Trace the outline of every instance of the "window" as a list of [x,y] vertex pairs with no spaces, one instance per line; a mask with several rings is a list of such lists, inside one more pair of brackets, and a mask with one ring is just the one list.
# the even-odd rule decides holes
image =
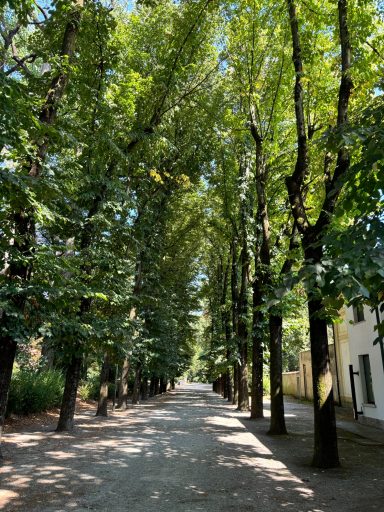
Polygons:
[[361,304],[360,304],[356,306],[353,306],[353,313],[354,323],[358,323],[363,321],[365,320],[364,315],[364,306]]
[[363,390],[363,395],[364,403],[371,404],[375,404],[372,381],[371,367],[370,364],[369,355],[359,355],[360,363],[360,368]]

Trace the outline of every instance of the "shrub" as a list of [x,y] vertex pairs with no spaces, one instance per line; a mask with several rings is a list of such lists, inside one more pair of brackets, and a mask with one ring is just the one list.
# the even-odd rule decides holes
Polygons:
[[87,380],[82,380],[79,385],[78,390],[78,395],[81,400],[88,400],[90,399],[97,400],[99,396],[99,391],[100,387],[99,376],[93,373]]
[[18,371],[13,375],[10,388],[7,412],[9,414],[13,413],[21,415],[45,411],[54,407],[60,405],[61,400],[64,388],[64,379],[62,374],[57,370],[50,370],[36,371],[23,369]]
[[263,377],[263,392],[264,396],[270,396],[270,378],[269,374],[265,374]]

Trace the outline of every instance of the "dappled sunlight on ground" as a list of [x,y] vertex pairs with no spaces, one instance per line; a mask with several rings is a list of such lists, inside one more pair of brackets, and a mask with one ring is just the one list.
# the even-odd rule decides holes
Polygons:
[[[288,415],[288,428],[294,432],[281,438],[272,438],[266,435],[268,419],[249,421],[249,414],[235,411],[233,406],[211,392],[207,386],[191,385],[124,411],[117,411],[108,418],[96,418],[91,411],[77,417],[77,428],[72,434],[57,433],[52,430],[7,434],[4,453],[6,462],[0,470],[2,481],[0,496],[0,511],[57,512],[71,510],[128,511],[132,512],[163,511],[172,512],[254,510],[303,512],[360,511],[351,507],[353,495],[345,499],[343,489],[348,478],[357,476],[357,470],[334,470],[326,475],[312,470],[309,466],[312,439],[308,432],[310,424],[298,419],[302,411],[299,406],[293,406]],[[375,510],[377,501],[372,501],[372,507],[364,510]],[[377,488],[377,481],[371,488]]]

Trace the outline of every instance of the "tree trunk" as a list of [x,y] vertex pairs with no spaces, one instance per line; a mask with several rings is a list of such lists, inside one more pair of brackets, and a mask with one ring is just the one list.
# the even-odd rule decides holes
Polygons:
[[167,380],[165,376],[162,376],[160,379],[160,394],[162,394],[166,392],[167,390]]
[[261,305],[260,279],[255,278],[253,284],[253,309],[252,332],[252,382],[251,405],[251,419],[264,418],[263,405],[263,327],[264,319],[263,312],[259,309]]
[[76,402],[77,391],[80,378],[82,362],[82,357],[75,353],[71,358],[70,362],[67,368],[65,385],[60,412],[60,415],[56,431],[60,432],[63,431],[71,431],[74,426],[74,418]]
[[6,412],[9,391],[13,368],[14,360],[16,355],[17,343],[15,340],[10,337],[3,337],[1,340],[0,374],[0,460],[2,457],[1,450],[2,432],[4,424]]
[[118,396],[118,403],[117,407],[121,409],[127,409],[128,389],[128,378],[130,366],[129,359],[125,357],[122,369],[121,378],[119,383]]
[[228,399],[228,371],[227,369],[223,375],[222,374],[223,384],[223,397],[224,399]]
[[313,384],[315,437],[314,454],[312,462],[313,466],[321,468],[329,468],[338,467],[340,464],[338,453],[337,437],[332,380],[328,347],[327,326],[326,320],[318,316],[322,309],[322,305],[320,301],[309,299],[308,303],[311,345],[312,368]]
[[150,382],[149,396],[151,397],[155,396],[155,383],[156,377],[152,374]]
[[135,378],[132,396],[132,404],[138,404],[138,403],[140,399],[141,377],[142,371],[142,367],[141,363],[138,363],[136,369],[135,374]]
[[270,342],[270,371],[271,393],[271,413],[270,428],[268,432],[271,435],[281,435],[287,433],[285,422],[284,409],[283,387],[282,380],[282,318],[283,317],[271,314],[269,320]]
[[175,390],[175,378],[172,378],[171,381],[171,389],[174,390]]
[[228,402],[232,403],[233,399],[233,392],[231,374],[231,370],[229,366],[226,375],[227,383],[226,381],[227,393],[227,398]]
[[233,405],[237,404],[238,402],[238,385],[239,379],[238,375],[239,371],[239,365],[237,361],[234,363],[233,370],[234,377],[233,380],[233,394],[232,401]]
[[[238,304],[239,304],[238,311],[239,312],[238,319],[239,360],[238,389],[238,405],[237,409],[241,411],[249,411],[248,374],[248,296],[248,282],[249,262],[248,251],[245,231],[243,237],[243,246],[241,256],[241,285]],[[242,222],[246,222],[244,218]]]
[[154,394],[155,396],[159,394],[160,392],[160,378],[156,376],[155,378],[154,387]]
[[249,409],[248,377],[248,330],[246,324],[246,320],[244,317],[244,321],[239,320],[239,348],[240,362],[238,372],[238,405],[237,409],[241,411],[248,411]]
[[110,366],[108,354],[106,353],[104,356],[104,358],[100,373],[100,388],[98,406],[96,416],[103,416],[108,417],[108,410],[107,406],[108,402],[108,387],[110,370]]
[[142,400],[148,400],[149,389],[148,388],[148,377],[146,376],[145,375],[142,379],[141,388],[141,392]]

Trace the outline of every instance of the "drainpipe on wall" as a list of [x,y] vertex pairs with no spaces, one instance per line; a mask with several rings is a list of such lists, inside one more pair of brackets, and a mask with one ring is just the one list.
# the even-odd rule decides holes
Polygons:
[[[384,369],[384,351],[383,340],[383,336],[381,335],[378,336],[378,341],[380,346],[382,361],[383,367],[383,371]],[[377,306],[375,309],[377,324],[379,325],[381,322],[380,316],[379,309]]]
[[357,408],[356,392],[355,389],[354,375],[359,375],[359,372],[353,370],[353,365],[350,364],[349,367],[350,380],[351,386],[351,390],[353,406],[354,419],[357,420],[359,415],[363,415],[363,411],[358,411]]

